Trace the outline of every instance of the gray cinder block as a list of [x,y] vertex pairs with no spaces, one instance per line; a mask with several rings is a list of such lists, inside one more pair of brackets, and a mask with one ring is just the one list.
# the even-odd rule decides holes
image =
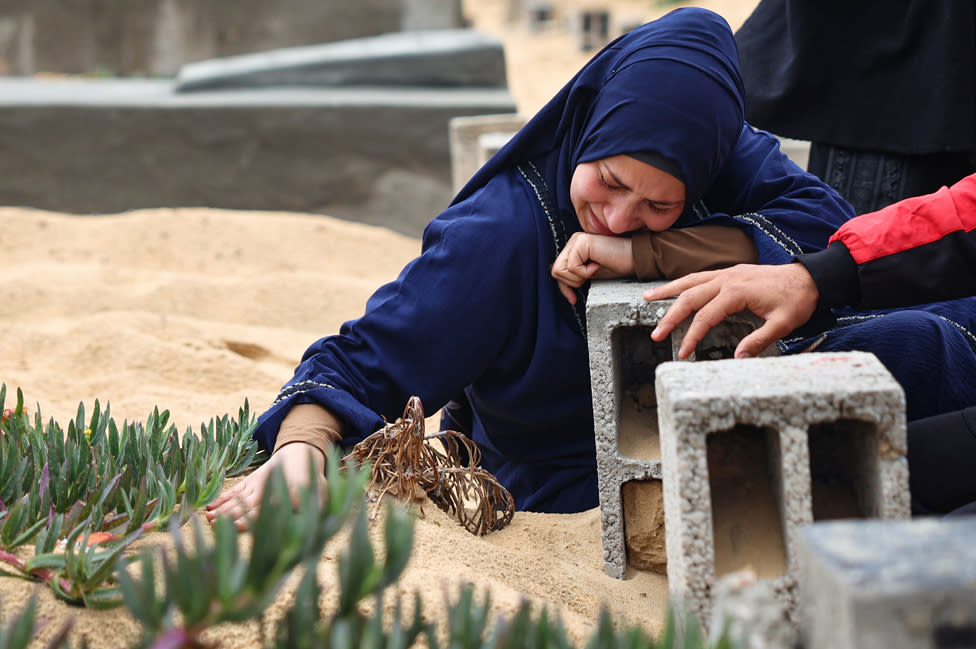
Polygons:
[[490,133],[515,133],[526,123],[526,118],[515,113],[469,115],[454,117],[449,122],[449,138],[452,178],[455,193],[461,189],[480,167],[483,163],[481,147],[481,136]]
[[670,593],[673,601],[681,601],[703,621],[709,620],[712,585],[725,575],[744,570],[754,571],[760,580],[770,580],[791,620],[795,610],[798,530],[802,524],[837,518],[902,518],[910,515],[903,390],[873,354],[855,353],[813,353],[771,358],[721,360],[709,363],[666,363],[657,368],[656,376]]
[[976,532],[976,517],[960,517],[956,519],[918,519],[911,521],[843,521],[815,524],[801,528],[798,545],[800,619],[806,649],[944,649],[976,646],[976,546],[972,543]]
[[[638,569],[653,569],[664,566],[663,520],[659,514],[661,503],[661,454],[654,383],[655,368],[662,362],[674,360],[688,324],[678,325],[669,340],[658,343],[650,340],[650,334],[674,300],[647,302],[642,297],[643,291],[660,283],[643,283],[626,280],[593,281],[589,291],[586,308],[587,329],[602,525],[605,572],[612,577],[623,578],[628,564]],[[762,322],[750,313],[733,315],[711,331],[697,348],[691,359],[711,359],[731,356],[738,341]]]
[[478,162],[478,169],[482,166],[503,147],[517,133],[513,131],[511,132],[494,132],[484,133],[479,136],[477,144]]

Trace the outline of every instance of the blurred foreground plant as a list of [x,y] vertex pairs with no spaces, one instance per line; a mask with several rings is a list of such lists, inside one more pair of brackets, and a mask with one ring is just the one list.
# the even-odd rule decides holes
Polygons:
[[[382,552],[375,552],[370,540],[364,494],[371,475],[369,466],[340,469],[337,455],[329,456],[325,502],[312,481],[290,500],[283,476],[275,471],[263,496],[257,519],[247,526],[253,536],[250,558],[242,558],[238,545],[241,535],[229,518],[217,518],[213,544],[206,543],[194,518],[195,550],[186,550],[174,526],[177,555],[171,559],[147,549],[140,558],[140,579],[121,572],[119,576],[127,605],[146,630],[139,649],[206,647],[203,632],[217,624],[255,619],[262,622],[261,637],[267,649],[406,649],[413,647],[456,649],[574,649],[561,623],[544,609],[536,616],[527,600],[510,619],[489,617],[493,609],[487,592],[479,603],[471,584],[462,586],[457,602],[446,601],[446,632],[424,618],[420,596],[415,592],[408,612],[397,592],[392,614],[383,615],[386,588],[396,584],[408,562],[413,542],[414,517],[400,502],[385,509]],[[710,646],[696,625],[677,625],[671,616],[661,640],[655,641],[637,627],[619,631],[605,611],[585,649],[703,649]],[[351,519],[348,540],[337,561],[338,582],[337,604],[332,612],[322,611],[322,589],[316,569],[325,545],[346,519]],[[270,636],[265,632],[262,616],[291,569],[301,566],[304,571],[289,608]],[[712,649],[731,649],[724,640]],[[161,587],[153,575],[164,574]]]
[[124,422],[120,427],[96,400],[91,417],[86,419],[84,404],[79,404],[76,417],[64,429],[52,419],[45,423],[38,408],[30,418],[20,388],[13,408],[5,408],[6,385],[0,386],[0,548],[0,574],[45,582],[58,597],[72,604],[104,608],[118,606],[122,600],[113,574],[123,552],[145,531],[166,525],[172,518],[183,524],[195,510],[214,500],[227,477],[243,471],[257,460],[257,446],[250,435],[255,423],[246,401],[234,421],[226,415],[200,427],[199,436],[189,429],[181,436],[169,420],[169,412],[155,409],[145,424]]
[[[26,649],[44,625],[35,623],[37,604],[37,598],[36,593],[31,597],[23,610],[12,620],[2,620],[4,626],[0,628],[0,649]],[[64,623],[50,640],[44,645],[44,649],[66,649],[70,647],[67,637],[72,625],[71,620]]]
[[[138,578],[121,569],[118,576],[126,605],[144,629],[143,647],[193,647],[202,645],[201,634],[210,627],[225,622],[240,622],[261,617],[276,595],[282,583],[295,567],[303,564],[314,580],[315,569],[327,541],[337,533],[356,510],[362,523],[354,527],[354,538],[361,527],[365,535],[365,521],[361,506],[368,474],[362,471],[340,472],[335,456],[328,460],[327,493],[321,495],[314,481],[291,495],[280,469],[273,473],[263,493],[258,516],[248,524],[253,537],[249,556],[243,556],[239,544],[241,535],[229,517],[218,517],[214,523],[213,543],[206,542],[198,518],[192,521],[194,541],[192,550],[185,548],[180,527],[171,524],[176,556],[167,557],[165,551],[147,549],[140,554]],[[409,555],[412,527],[396,517],[399,543],[388,549],[387,563],[390,567],[374,577],[372,562],[361,560],[352,563],[351,578],[362,588],[384,588],[389,582],[387,572],[398,574]],[[356,537],[356,552],[372,551],[368,538]],[[155,574],[163,574],[163,584],[157,584]],[[297,606],[293,614],[302,614]],[[316,470],[310,462],[309,471]]]
[[[560,619],[551,617],[545,608],[535,616],[530,602],[524,601],[511,619],[499,618],[489,625],[490,594],[486,592],[481,602],[477,600],[473,588],[467,585],[462,587],[457,601],[448,606],[448,636],[446,649],[578,649],[569,639]],[[691,616],[678,618],[674,609],[670,609],[660,639],[652,639],[641,627],[618,628],[606,610],[601,612],[597,626],[583,647],[587,649],[739,649],[731,645],[724,633],[716,643],[709,642],[697,621]],[[429,646],[433,649],[441,649],[436,635],[431,635]]]

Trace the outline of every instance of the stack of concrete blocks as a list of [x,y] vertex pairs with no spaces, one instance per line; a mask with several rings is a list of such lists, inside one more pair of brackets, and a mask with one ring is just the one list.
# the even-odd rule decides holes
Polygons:
[[767,587],[772,584],[785,617],[795,623],[799,532],[801,525],[840,518],[904,518],[910,516],[904,393],[899,385],[872,353],[812,353],[770,358],[720,360],[708,363],[668,363],[658,368],[655,382],[660,430],[670,597],[708,625],[713,587],[719,579],[746,570]]
[[[676,360],[679,344],[687,329],[687,322],[678,326],[668,340],[659,343],[650,340],[650,332],[662,318],[674,300],[648,302],[642,298],[642,291],[660,283],[643,283],[625,280],[593,281],[587,297],[586,318],[602,523],[604,563],[606,574],[618,578],[624,577],[628,566],[641,570],[664,571],[666,563],[661,485],[662,472],[654,383],[655,368],[661,363]],[[748,312],[731,317],[710,332],[690,358],[707,359],[730,357],[738,341],[761,322]],[[766,352],[775,355],[775,347]]]
[[918,519],[910,521],[843,521],[819,523],[801,529],[798,547],[799,578],[799,610],[804,648],[810,649],[956,649],[976,647],[976,545],[976,517],[959,517],[954,519]]
[[455,117],[449,121],[449,138],[452,172],[452,179],[455,193],[460,190],[476,171],[526,123],[525,117],[513,112],[501,114],[491,114]]

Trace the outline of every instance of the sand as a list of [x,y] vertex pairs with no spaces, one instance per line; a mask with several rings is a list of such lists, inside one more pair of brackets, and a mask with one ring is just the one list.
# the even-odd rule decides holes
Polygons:
[[[144,420],[154,407],[166,408],[181,431],[238,409],[247,398],[253,411],[265,410],[309,343],[359,315],[370,293],[397,273],[419,250],[419,241],[379,228],[313,215],[186,208],[143,210],[116,215],[82,216],[0,206],[0,323],[0,379],[10,391],[22,387],[30,408],[63,422],[74,415],[79,402],[108,404],[115,419]],[[587,638],[603,606],[620,622],[640,624],[653,634],[660,629],[667,603],[666,578],[658,574],[633,570],[621,581],[604,575],[599,510],[570,515],[517,514],[509,528],[483,537],[474,537],[430,505],[417,525],[414,553],[399,588],[403,592],[421,591],[429,617],[443,609],[443,597],[464,581],[489,590],[498,613],[513,612],[524,597],[560,616],[574,638]],[[570,36],[558,29],[538,36],[503,21],[507,0],[472,0],[468,12],[476,26],[496,34],[505,42],[511,87],[521,112],[533,113],[591,54],[577,51]],[[72,617],[75,637],[85,635],[92,648],[129,646],[135,642],[139,629],[124,609],[93,611],[64,606],[45,588],[39,586],[43,616],[54,624]],[[4,617],[19,610],[35,587],[21,580],[0,576],[0,600]],[[218,631],[221,648],[257,646],[252,625],[231,625]],[[697,4],[719,10],[736,28],[755,4],[752,0],[716,0]],[[675,5],[656,7],[647,2],[618,3],[649,20]],[[328,548],[318,571],[323,580],[334,580],[336,547]],[[294,585],[287,585],[269,613],[273,618],[288,606]],[[153,533],[144,543],[166,543],[166,536]]]
[[[360,313],[369,294],[419,251],[419,241],[383,229],[317,216],[188,208],[137,211],[118,215],[83,217],[17,208],[0,208],[0,241],[5,252],[0,274],[3,333],[0,337],[0,376],[10,391],[22,387],[30,408],[62,422],[73,416],[79,402],[109,404],[115,419],[144,420],[156,405],[169,410],[180,431],[237,409],[248,399],[253,410],[264,410],[288,376],[308,343]],[[658,575],[637,572],[628,580],[614,580],[603,573],[599,510],[573,515],[517,514],[508,529],[476,538],[430,504],[417,524],[416,547],[400,588],[405,592],[421,589],[429,612],[441,609],[445,592],[454,593],[462,580],[490,590],[498,612],[512,612],[525,597],[558,613],[576,637],[584,638],[604,604],[619,618],[657,631],[666,604],[666,581]],[[133,643],[139,630],[124,610],[88,611],[64,606],[40,587],[43,616],[54,619],[75,617],[75,633],[87,635],[92,648],[125,646]],[[21,580],[0,577],[0,597],[4,614],[19,610],[32,588]],[[221,647],[255,647],[254,630],[246,625],[221,630]],[[322,576],[333,578],[335,549],[325,552]],[[147,543],[165,543],[166,535],[152,534]],[[282,592],[279,607],[288,606],[290,587]]]

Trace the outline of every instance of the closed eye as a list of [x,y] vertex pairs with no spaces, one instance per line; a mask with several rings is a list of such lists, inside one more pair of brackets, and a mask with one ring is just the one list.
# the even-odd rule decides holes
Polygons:
[[652,212],[660,214],[664,214],[669,212],[675,208],[678,204],[670,203],[664,203],[664,204],[649,200],[647,203]]
[[619,189],[623,187],[618,184],[611,184],[607,181],[605,176],[603,170],[600,170],[599,175],[600,180],[602,184],[606,187],[610,189]]

